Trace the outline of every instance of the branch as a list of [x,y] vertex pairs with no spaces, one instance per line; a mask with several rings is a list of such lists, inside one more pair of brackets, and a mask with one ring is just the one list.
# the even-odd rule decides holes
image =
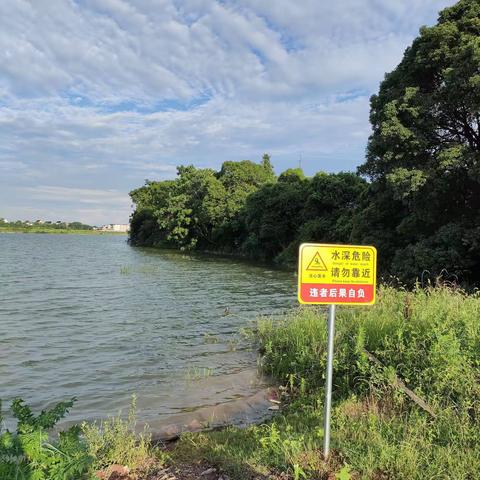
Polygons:
[[[403,380],[396,376],[395,375],[394,385],[401,390],[415,403],[421,408],[428,413],[434,418],[436,418],[436,415],[433,410],[432,407],[427,404],[425,400],[424,400],[407,387]],[[384,367],[381,361],[371,353],[364,349],[363,351],[369,360],[374,363],[380,366]]]

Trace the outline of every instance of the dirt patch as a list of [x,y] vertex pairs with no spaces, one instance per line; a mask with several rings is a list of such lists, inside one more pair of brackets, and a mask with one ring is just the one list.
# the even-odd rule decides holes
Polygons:
[[[180,464],[164,468],[160,467],[149,474],[143,474],[139,472],[135,473],[125,473],[123,469],[126,467],[114,466],[115,468],[98,472],[96,476],[100,479],[115,480],[231,480],[228,475],[205,463],[200,462],[195,464]],[[259,476],[257,480],[263,480]]]
[[[251,396],[213,406],[203,407],[191,412],[175,415],[163,420],[148,422],[148,428],[152,435],[152,440],[156,442],[170,441],[178,438],[181,433],[188,432],[195,432],[214,429],[232,425],[237,426],[244,426],[262,422],[270,418],[275,410],[279,408],[277,404],[279,396],[277,389],[272,387],[262,389],[262,390]],[[136,428],[141,432],[145,428],[144,424],[139,423]]]

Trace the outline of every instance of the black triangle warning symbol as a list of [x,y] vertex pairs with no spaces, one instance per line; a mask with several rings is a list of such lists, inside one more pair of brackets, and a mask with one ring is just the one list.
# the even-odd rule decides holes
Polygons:
[[307,267],[306,270],[324,271],[328,270],[319,252],[317,251]]

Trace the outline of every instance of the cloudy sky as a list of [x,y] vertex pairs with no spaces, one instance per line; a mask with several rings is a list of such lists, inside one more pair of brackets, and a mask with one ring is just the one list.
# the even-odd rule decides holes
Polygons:
[[224,160],[259,159],[264,152],[270,152],[277,173],[300,162],[308,175],[320,170],[331,171],[352,170],[362,162],[369,130],[368,100],[386,71],[393,69],[421,26],[435,23],[439,9],[452,4],[453,0],[238,0],[0,0],[0,218],[80,220],[91,224],[126,223],[131,209],[128,192],[148,179],[173,178],[178,164],[218,168]]

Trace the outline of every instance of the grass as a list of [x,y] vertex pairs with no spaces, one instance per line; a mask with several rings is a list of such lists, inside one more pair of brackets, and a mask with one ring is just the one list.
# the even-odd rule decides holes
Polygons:
[[136,403],[134,398],[126,420],[119,415],[98,423],[75,425],[67,430],[54,434],[49,432],[74,404],[75,399],[61,403],[36,415],[32,411],[21,399],[15,399],[12,403],[11,410],[17,422],[16,431],[11,432],[3,427],[3,416],[0,402],[0,479],[6,480],[91,480],[119,478],[116,474],[121,472],[128,475],[122,476],[125,480],[158,479],[158,474],[162,476],[168,455],[161,447],[153,446],[147,428],[139,435],[135,433],[136,422],[135,417]]
[[136,400],[134,396],[127,418],[113,417],[99,423],[90,424],[82,423],[82,430],[88,453],[93,460],[91,470],[92,472],[104,470],[108,471],[109,466],[114,465],[128,466],[129,471],[142,472],[143,475],[148,475],[153,470],[158,468],[160,462],[162,466],[167,457],[166,453],[159,449],[152,446],[150,434],[146,428],[140,435],[135,435],[136,419]]
[[[442,287],[410,292],[385,288],[380,289],[378,302],[374,307],[338,308],[335,345],[334,380],[334,406],[332,416],[332,457],[327,465],[321,458],[323,435],[323,396],[326,334],[325,313],[321,308],[303,308],[280,320],[260,320],[257,335],[264,370],[285,385],[289,400],[287,406],[269,424],[243,429],[231,428],[218,432],[184,435],[173,452],[173,459],[179,461],[204,459],[227,471],[233,478],[244,479],[287,471],[288,478],[322,479],[335,477],[366,479],[475,479],[480,469],[480,390],[479,386],[480,338],[480,299],[478,295],[468,296],[459,290]],[[425,399],[436,413],[436,418],[423,411],[395,386],[394,377],[401,377],[409,387]],[[383,365],[371,364],[364,351],[375,354]]]

